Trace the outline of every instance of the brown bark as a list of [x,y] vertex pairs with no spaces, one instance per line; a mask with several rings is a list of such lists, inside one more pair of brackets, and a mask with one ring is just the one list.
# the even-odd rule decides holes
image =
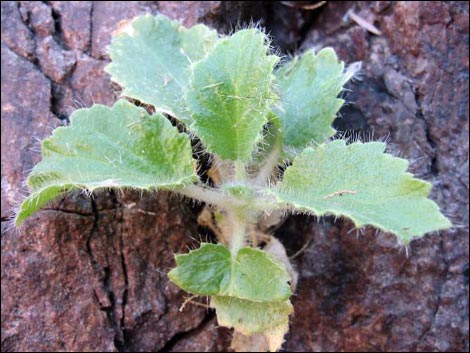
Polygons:
[[[293,261],[300,274],[297,293],[293,299],[295,310],[285,348],[296,351],[461,351],[468,350],[468,278],[469,274],[468,203],[468,90],[469,11],[467,2],[396,2],[330,3],[314,11],[277,3],[251,2],[2,2],[2,271],[2,351],[139,351],[225,351],[230,343],[230,331],[217,327],[213,313],[188,303],[183,312],[177,312],[186,295],[168,282],[165,273],[173,264],[172,254],[196,246],[198,234],[195,217],[199,210],[164,192],[156,195],[104,192],[89,198],[79,192],[58,200],[26,222],[20,231],[10,228],[8,219],[25,190],[23,183],[28,170],[40,160],[38,139],[46,137],[54,127],[63,123],[74,109],[94,103],[113,104],[120,91],[103,71],[108,59],[105,49],[118,22],[142,13],[160,11],[189,25],[202,21],[225,32],[251,19],[266,27],[283,50],[333,46],[345,62],[363,61],[362,77],[349,85],[347,104],[335,125],[353,137],[368,140],[388,136],[391,151],[413,160],[411,172],[434,183],[432,196],[456,225],[452,230],[411,242],[408,256],[392,237],[369,229],[357,237],[349,221],[325,219],[318,223],[309,217],[292,216],[276,234],[292,255],[309,241],[307,248]],[[381,36],[372,34],[345,15],[348,8],[383,31]]]

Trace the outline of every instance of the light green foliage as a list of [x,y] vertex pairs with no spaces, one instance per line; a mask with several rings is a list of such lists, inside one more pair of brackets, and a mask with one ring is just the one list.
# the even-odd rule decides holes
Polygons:
[[168,273],[170,280],[189,293],[200,295],[212,295],[211,305],[216,309],[219,326],[234,327],[236,331],[246,335],[261,333],[265,335],[270,348],[274,351],[280,348],[288,328],[288,318],[293,310],[289,298],[291,294],[289,283],[290,278],[283,265],[274,260],[263,251],[247,247],[240,249],[234,259],[226,246],[203,243],[200,248],[185,254],[175,256],[177,267]]
[[191,88],[187,95],[188,104],[192,112],[195,123],[192,128],[204,143],[209,151],[218,155],[223,159],[249,161],[256,142],[260,137],[260,131],[267,120],[267,116],[271,106],[275,101],[276,97],[272,90],[272,83],[274,78],[272,71],[279,58],[274,55],[269,55],[269,49],[265,35],[257,29],[241,30],[227,39],[220,40],[206,58],[195,64],[191,81]]
[[290,296],[289,277],[284,267],[272,259],[262,251],[251,248],[243,248],[237,253],[236,258],[232,258],[230,251],[225,246],[203,243],[200,248],[183,255],[175,255],[177,267],[169,272],[169,278],[180,287],[191,293],[199,295],[215,295],[231,297],[257,302],[286,301]]
[[215,43],[217,39],[217,33],[202,24],[186,29],[177,22],[160,15],[155,17],[147,15],[138,18],[117,33],[108,49],[112,62],[104,69],[112,75],[112,79],[123,87],[123,96],[130,97],[155,106],[159,110],[168,112],[187,124],[192,122],[190,114],[182,98],[188,88],[191,65],[205,56]]
[[242,300],[236,298],[224,296],[213,296],[211,304],[216,308],[218,315],[218,320],[220,325],[230,327],[235,327],[240,332],[246,335],[265,332],[271,329],[288,324],[288,317],[292,312],[292,306],[289,300],[274,302],[257,302]]
[[344,101],[337,97],[348,77],[344,70],[344,62],[339,62],[333,48],[326,48],[315,54],[313,50],[309,50],[300,57],[296,57],[284,65],[276,72],[282,102],[276,111],[280,118],[284,139],[285,146],[291,150],[300,150],[313,142],[320,143],[324,141],[335,134],[332,124],[338,112]]
[[281,123],[278,116],[271,112],[269,115],[268,122],[265,126],[262,132],[262,137],[257,147],[257,150],[252,159],[248,165],[248,169],[261,170],[263,165],[277,163],[282,155],[281,151],[283,142],[283,136],[281,130]]
[[408,243],[413,237],[419,237],[430,231],[449,228],[451,224],[439,211],[438,205],[427,198],[431,187],[429,183],[415,178],[407,172],[408,161],[384,153],[386,144],[377,142],[364,143],[358,142],[348,145],[340,139],[317,147],[305,149],[294,161],[293,165],[285,171],[283,180],[276,189],[280,201],[286,202],[296,208],[308,211],[316,215],[332,214],[351,218],[357,227],[372,225],[387,232],[395,233],[404,243]]
[[231,256],[230,252],[224,245],[203,243],[199,249],[191,251],[187,254],[177,255],[175,257],[177,267],[172,270],[167,274],[170,280],[189,293],[200,295],[217,295],[225,289],[230,281],[231,273]]
[[[71,126],[58,128],[42,145],[42,160],[31,172],[27,181],[32,193],[22,204],[16,218],[17,225],[59,195],[75,188],[91,191],[101,188],[130,188],[144,190],[168,189],[208,204],[199,219],[212,230],[221,244],[202,244],[199,249],[175,257],[177,266],[168,274],[171,281],[189,293],[211,297],[211,305],[216,309],[219,325],[235,328],[241,348],[248,342],[256,342],[274,352],[281,347],[293,309],[289,299],[298,279],[283,248],[273,251],[271,235],[264,233],[280,222],[281,214],[290,211],[349,217],[359,227],[370,225],[395,234],[405,243],[428,232],[449,228],[451,224],[428,197],[431,185],[407,173],[408,162],[385,153],[385,144],[376,142],[347,144],[343,141],[326,142],[335,132],[331,125],[344,101],[337,97],[354,70],[346,70],[331,47],[317,52],[309,51],[276,68],[279,58],[270,52],[267,36],[257,28],[246,29],[224,38],[201,24],[187,29],[163,16],[146,16],[135,19],[116,34],[108,50],[112,61],[106,69],[123,89],[123,95],[154,106],[157,112],[153,115],[122,99],[111,108],[100,105],[76,111],[71,117]],[[213,164],[207,174],[214,183],[204,183],[198,178],[189,136],[177,130],[161,112],[170,114],[186,124],[186,131],[199,138],[206,153],[214,155]],[[251,247],[264,242],[268,244],[267,252]],[[283,160],[286,156],[294,163],[284,170]]]
[[121,100],[111,108],[96,104],[92,108],[77,110],[71,117],[71,126],[57,128],[50,137],[42,142],[42,161],[34,167],[28,178],[28,183],[32,193],[22,204],[16,220],[17,225],[49,201],[65,191],[75,188],[86,189],[92,191],[98,188],[130,188],[150,190],[158,188],[174,187],[190,183],[196,180],[189,137],[178,132],[165,117],[158,113],[151,116],[143,109]]
[[40,188],[36,191],[32,191],[31,195],[24,200],[20,206],[19,210],[15,218],[15,224],[18,225],[33,214],[40,210],[44,206],[50,201],[55,198],[62,195],[67,192],[73,189],[73,184],[64,184],[62,185],[55,185],[47,186]]

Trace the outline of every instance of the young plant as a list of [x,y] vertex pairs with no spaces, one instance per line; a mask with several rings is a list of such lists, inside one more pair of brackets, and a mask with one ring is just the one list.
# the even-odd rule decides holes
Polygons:
[[[300,212],[317,216],[330,215],[350,218],[358,228],[368,225],[395,234],[404,245],[428,232],[449,228],[451,224],[440,212],[438,206],[427,198],[431,185],[407,172],[408,162],[384,152],[387,145],[381,142],[347,142],[343,140],[330,140],[335,133],[332,123],[343,102],[338,96],[355,70],[346,70],[331,47],[315,53],[311,50],[284,63],[271,51],[267,36],[257,28],[243,29],[226,38],[201,24],[188,29],[163,16],[146,15],[135,19],[116,34],[108,50],[112,61],[105,69],[123,89],[122,95],[154,107],[155,114],[126,100],[120,100],[111,108],[99,105],[72,113],[70,126],[57,128],[42,144],[42,161],[32,170],[27,181],[32,193],[22,204],[16,217],[17,225],[51,200],[73,189],[93,190],[105,188],[128,188],[144,190],[169,190],[207,204],[198,220],[213,230],[220,244],[202,243],[199,249],[175,256],[177,266],[167,274],[172,282],[193,295],[209,296],[220,325],[235,328],[233,347],[239,350],[256,345],[264,350],[276,351],[281,347],[293,308],[289,299],[295,287],[296,276],[282,246],[267,232],[288,212]],[[208,182],[204,183],[196,172],[199,167],[190,139],[197,139],[212,159]],[[168,116],[178,120],[181,132],[169,121]]]

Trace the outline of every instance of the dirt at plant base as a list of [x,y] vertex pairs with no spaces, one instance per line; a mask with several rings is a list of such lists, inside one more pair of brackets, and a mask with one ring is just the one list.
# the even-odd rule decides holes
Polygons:
[[[391,152],[414,160],[410,171],[434,184],[431,196],[456,225],[455,229],[412,242],[407,252],[398,246],[394,237],[369,230],[357,235],[350,222],[326,218],[317,223],[312,217],[294,216],[276,233],[291,255],[308,244],[294,262],[299,274],[298,290],[293,299],[295,310],[284,348],[291,351],[468,351],[469,283],[468,193],[469,11],[468,2],[380,2],[342,3],[330,2],[315,10],[287,6],[289,2],[126,2],[2,1],[2,93],[1,98],[2,120],[2,306],[2,351],[226,351],[230,343],[230,330],[217,327],[213,311],[187,304],[182,312],[177,311],[187,296],[170,283],[165,274],[174,264],[172,254],[197,247],[199,230],[196,225],[197,207],[162,192],[155,195],[110,192],[97,194],[91,199],[78,192],[58,200],[27,221],[20,231],[10,228],[8,219],[24,192],[25,173],[40,159],[38,140],[49,135],[53,127],[65,123],[73,110],[96,103],[111,105],[119,95],[119,89],[102,70],[108,61],[105,48],[119,22],[139,14],[160,11],[189,25],[202,22],[228,33],[240,23],[258,22],[266,28],[284,52],[300,52],[305,49],[333,46],[343,61],[363,61],[362,73],[345,94],[348,103],[335,125],[353,138],[368,140],[388,137]],[[354,19],[355,15],[379,28],[381,35],[373,34]]]

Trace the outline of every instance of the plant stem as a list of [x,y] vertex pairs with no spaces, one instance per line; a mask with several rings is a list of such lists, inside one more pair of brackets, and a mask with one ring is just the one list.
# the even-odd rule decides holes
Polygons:
[[233,259],[235,259],[238,252],[244,245],[247,231],[246,217],[243,217],[239,211],[235,209],[227,212],[226,217],[228,223],[231,229],[230,249]]
[[245,181],[246,177],[246,169],[245,164],[241,161],[237,161],[239,160],[235,161],[234,160],[235,176],[235,180],[237,183],[241,183]]
[[222,206],[224,199],[225,195],[219,191],[215,189],[208,188],[200,185],[191,184],[179,189],[174,189],[179,193],[187,197],[216,206]]
[[263,197],[261,196],[253,200],[251,200],[247,203],[243,199],[237,198],[225,192],[225,193],[217,189],[205,187],[201,185],[192,184],[178,189],[173,190],[187,197],[216,206],[227,211],[235,209],[241,209],[248,208],[253,211],[268,212],[281,208],[280,207],[275,200],[270,201],[267,197]]
[[269,184],[269,179],[273,173],[277,165],[280,158],[281,152],[280,146],[275,145],[266,158],[264,163],[259,170],[258,174],[253,178],[253,184],[259,186],[264,186]]

